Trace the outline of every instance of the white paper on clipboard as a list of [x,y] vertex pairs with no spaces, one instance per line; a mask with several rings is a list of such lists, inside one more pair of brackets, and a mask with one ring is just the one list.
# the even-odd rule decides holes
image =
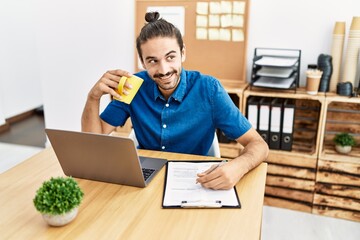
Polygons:
[[203,188],[200,183],[196,183],[197,174],[205,171],[215,164],[220,164],[217,162],[175,162],[169,161],[167,164],[167,175],[165,185],[163,203],[163,207],[172,207],[176,206],[181,207],[184,203],[191,204],[191,207],[200,207],[202,208],[213,207],[219,203],[219,207],[228,207],[241,208],[240,203],[235,188],[232,188],[228,190],[214,190]]

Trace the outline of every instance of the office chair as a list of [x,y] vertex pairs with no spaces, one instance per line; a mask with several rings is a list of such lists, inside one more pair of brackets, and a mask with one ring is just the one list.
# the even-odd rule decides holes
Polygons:
[[[207,154],[207,156],[213,156],[219,158],[221,157],[220,149],[218,141],[217,135],[215,132],[214,137],[214,138],[211,146]],[[129,135],[129,139],[130,138],[134,141],[136,148],[139,144],[135,134],[134,129],[132,129]]]

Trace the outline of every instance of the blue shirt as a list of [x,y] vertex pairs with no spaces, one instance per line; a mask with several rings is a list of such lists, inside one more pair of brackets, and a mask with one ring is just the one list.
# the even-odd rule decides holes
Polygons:
[[167,101],[163,97],[156,84],[149,76],[146,71],[140,72],[135,75],[145,80],[130,105],[124,103],[116,100],[113,100],[100,115],[101,119],[113,126],[123,126],[130,116],[139,145],[139,148],[144,149],[193,154],[206,155],[212,143],[214,137],[215,129],[220,129],[229,139],[236,139],[248,131],[252,127],[246,118],[242,115],[218,80],[210,76],[204,75],[195,71],[187,71],[182,69],[179,84]]

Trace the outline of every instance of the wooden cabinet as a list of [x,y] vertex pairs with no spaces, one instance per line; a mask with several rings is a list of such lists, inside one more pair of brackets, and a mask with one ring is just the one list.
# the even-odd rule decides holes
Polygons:
[[[278,98],[291,98],[296,99],[296,105],[294,127],[294,139],[292,151],[270,150],[268,160],[268,173],[266,182],[265,201],[266,205],[274,206],[357,221],[360,221],[360,98],[351,98],[338,96],[334,94],[319,94],[314,96],[306,94],[304,90],[300,88],[295,93],[283,91],[279,92],[263,89],[246,89],[243,94],[243,113],[246,114],[247,99],[251,96],[256,96]],[[347,132],[354,134],[359,146],[354,147],[350,154],[344,155],[336,152],[332,140],[336,133]]]
[[[234,102],[234,104],[238,106],[241,112],[243,112],[243,98],[244,92],[248,85],[247,83],[240,82],[236,80],[223,79],[219,79],[225,89],[228,93],[232,98]],[[220,147],[221,156],[227,158],[234,158],[240,155],[240,153],[243,148],[240,144],[233,141],[229,143],[219,143]],[[238,96],[236,97],[237,101],[234,101],[235,97],[232,97],[234,95]]]
[[[342,218],[351,220],[360,221],[360,98],[353,98],[331,95],[326,97],[324,108],[324,113],[325,117],[322,124],[319,155],[316,174],[316,178],[315,191],[313,205],[313,213]],[[351,153],[345,155],[337,153],[334,148],[334,144],[332,140],[335,134],[340,132],[350,132],[356,139],[358,144],[352,149]]]
[[268,173],[266,182],[265,201],[266,205],[281,207],[307,212],[312,212],[313,199],[315,187],[317,160],[319,151],[320,133],[321,129],[320,125],[322,121],[321,115],[324,105],[325,99],[325,95],[307,95],[303,88],[296,91],[277,91],[253,88],[244,91],[243,106],[244,114],[246,114],[247,99],[251,96],[256,96],[274,98],[289,98],[295,100],[295,109],[292,151],[276,150],[271,149],[267,160],[268,164]]

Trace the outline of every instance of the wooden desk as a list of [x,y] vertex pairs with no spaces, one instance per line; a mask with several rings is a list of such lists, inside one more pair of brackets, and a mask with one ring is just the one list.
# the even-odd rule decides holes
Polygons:
[[[262,212],[267,165],[263,163],[244,177],[236,186],[242,205],[242,209],[162,209],[162,203],[165,168],[155,177],[147,188],[138,188],[86,180],[77,179],[85,194],[76,219],[71,223],[63,227],[49,227],[43,220],[40,214],[36,211],[32,201],[37,190],[43,182],[53,176],[64,176],[52,148],[48,148],[6,172],[0,175],[0,239],[128,239],[207,239],[260,239]],[[140,155],[165,158],[169,159],[190,160],[204,159],[207,157],[140,150]]]

